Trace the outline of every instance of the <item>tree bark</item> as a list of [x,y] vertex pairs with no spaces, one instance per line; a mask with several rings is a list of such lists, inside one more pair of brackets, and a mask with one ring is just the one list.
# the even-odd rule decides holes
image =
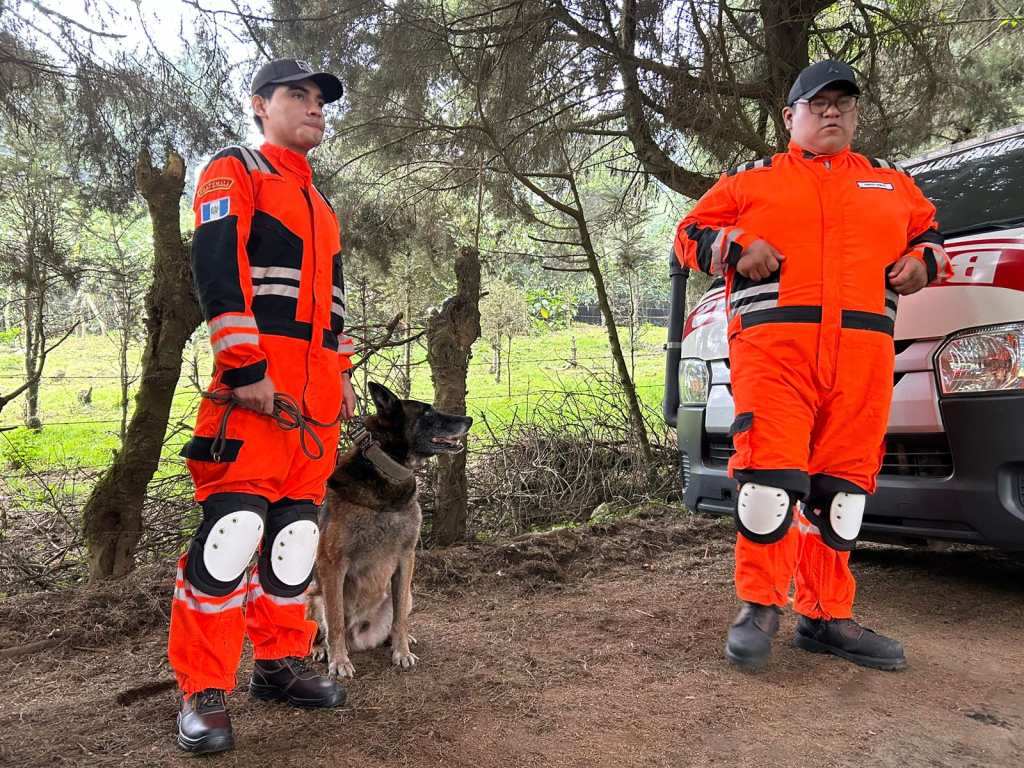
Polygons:
[[[427,325],[428,357],[434,389],[434,407],[444,412],[462,415],[466,413],[467,378],[472,345],[480,336],[480,271],[479,250],[463,246],[455,262],[457,293],[445,301],[441,310],[430,318]],[[464,453],[438,455],[432,535],[434,543],[445,545],[464,539],[467,530],[468,496],[466,473],[466,457]]]
[[148,483],[158,466],[175,389],[180,376],[184,347],[202,318],[192,287],[188,248],[182,238],[180,227],[180,202],[185,180],[185,166],[181,157],[170,150],[163,170],[154,168],[148,152],[142,151],[136,169],[137,185],[148,206],[153,228],[154,259],[152,284],[145,299],[147,339],[142,362],[140,386],[135,398],[135,408],[122,445],[110,467],[96,485],[83,510],[83,522],[87,545],[90,581],[123,576],[135,567],[134,552],[142,534],[142,508]]

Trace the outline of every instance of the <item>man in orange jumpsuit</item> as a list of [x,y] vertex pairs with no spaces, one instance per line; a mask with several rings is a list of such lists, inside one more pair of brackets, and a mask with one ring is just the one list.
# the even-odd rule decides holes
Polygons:
[[[216,364],[208,396],[201,402],[194,436],[183,449],[204,516],[189,548],[179,561],[170,623],[169,658],[182,692],[178,721],[178,746],[195,753],[229,750],[235,743],[223,695],[233,688],[245,634],[252,641],[255,664],[249,690],[256,698],[282,700],[299,707],[334,707],[345,702],[344,688],[304,665],[317,625],[305,619],[305,591],[311,578],[318,537],[317,514],[334,461],[339,437],[339,419],[351,416],[355,400],[348,376],[352,343],[343,333],[345,302],[338,218],[314,185],[306,154],[321,143],[325,129],[323,106],[343,95],[339,79],[297,60],[280,59],[261,67],[252,83],[254,115],[266,142],[258,150],[232,146],[217,153],[198,179],[194,203],[196,229],[192,246],[193,278],[210,334]],[[292,399],[323,448],[301,429],[284,430],[274,417],[275,395]],[[227,408],[229,396],[243,407]],[[248,570],[258,548],[258,564]]]
[[726,278],[731,379],[737,416],[731,429],[735,450],[729,464],[730,475],[738,481],[735,586],[743,607],[728,633],[726,657],[744,669],[764,666],[795,576],[794,608],[799,615],[795,643],[808,651],[832,653],[864,666],[892,670],[906,666],[901,643],[860,626],[852,617],[855,583],[847,562],[860,530],[867,495],[874,492],[881,462],[893,384],[893,332],[898,296],[913,293],[950,271],[933,208],[904,170],[887,161],[865,157],[849,150],[857,123],[858,88],[852,68],[838,61],[824,61],[803,69],[792,88],[782,116],[791,135],[788,152],[748,163],[725,173],[679,225],[674,250],[683,265]]

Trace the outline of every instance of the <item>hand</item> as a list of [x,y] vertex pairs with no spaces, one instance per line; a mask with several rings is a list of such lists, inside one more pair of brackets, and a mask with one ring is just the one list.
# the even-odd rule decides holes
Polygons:
[[891,267],[888,273],[889,281],[893,289],[900,295],[908,295],[918,291],[927,285],[927,268],[922,260],[910,255],[904,255]]
[[737,272],[751,280],[762,280],[779,270],[785,257],[765,240],[759,239],[743,250],[740,258],[736,265]]
[[257,412],[269,415],[273,414],[275,387],[273,382],[267,375],[256,383],[233,388],[233,394],[243,405]]
[[346,421],[352,419],[355,414],[356,406],[356,397],[348,371],[342,374],[343,400],[342,405],[341,418]]

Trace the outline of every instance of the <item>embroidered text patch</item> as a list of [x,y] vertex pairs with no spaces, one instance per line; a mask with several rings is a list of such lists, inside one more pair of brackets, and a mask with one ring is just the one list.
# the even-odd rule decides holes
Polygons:
[[219,191],[227,191],[234,183],[233,179],[225,177],[218,177],[209,180],[197,189],[196,194],[196,200],[212,192]]
[[883,189],[893,191],[894,187],[891,183],[874,181],[858,181],[857,184],[859,188],[866,189]]

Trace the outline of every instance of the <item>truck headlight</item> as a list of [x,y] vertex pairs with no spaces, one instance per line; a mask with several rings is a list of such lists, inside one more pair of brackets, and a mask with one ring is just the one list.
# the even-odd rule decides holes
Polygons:
[[937,367],[942,394],[949,395],[989,392],[1024,390],[1024,323],[1012,323],[962,332],[949,339],[939,350],[936,356]]
[[707,403],[710,377],[707,363],[700,359],[687,358],[680,360],[679,368],[679,400],[681,405],[698,405]]

